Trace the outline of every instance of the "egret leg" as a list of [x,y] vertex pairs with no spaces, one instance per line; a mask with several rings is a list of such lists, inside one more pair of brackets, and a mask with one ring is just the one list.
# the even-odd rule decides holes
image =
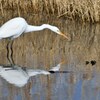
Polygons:
[[13,58],[13,51],[12,47],[13,43],[13,40],[9,40],[7,46],[7,58],[8,60],[12,66],[15,65]]

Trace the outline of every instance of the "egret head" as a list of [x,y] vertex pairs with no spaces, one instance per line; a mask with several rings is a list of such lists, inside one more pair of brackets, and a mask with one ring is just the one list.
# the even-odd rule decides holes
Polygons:
[[69,40],[69,37],[62,33],[59,29],[60,28],[58,28],[55,26],[54,26],[47,24],[43,24],[42,26],[42,30],[43,29],[47,28],[56,33],[60,35],[61,35]]
[[58,34],[61,35],[66,38],[69,39],[67,35],[63,34],[59,29],[60,28],[58,28],[54,26],[53,25],[52,31],[53,31]]
[[69,37],[61,32],[58,27],[54,26],[52,26],[51,29],[52,31],[60,35],[61,35],[69,40]]

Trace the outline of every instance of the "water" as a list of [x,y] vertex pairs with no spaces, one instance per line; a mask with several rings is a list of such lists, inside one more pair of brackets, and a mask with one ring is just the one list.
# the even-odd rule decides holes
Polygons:
[[[13,44],[12,45],[13,54],[12,55],[12,60],[13,58],[15,64],[20,66],[25,67],[36,69],[48,70],[59,63],[63,61],[65,62],[61,65],[61,70],[68,70],[73,72],[69,73],[58,73],[52,74],[48,76],[40,75],[35,76],[29,79],[28,83],[23,87],[20,88],[10,84],[0,77],[0,100],[88,100],[100,100],[100,66],[100,45],[99,47],[100,41],[100,25],[98,24],[86,24],[76,23],[73,21],[53,20],[42,20],[44,19],[37,20],[36,18],[35,22],[30,16],[30,18],[26,18],[28,21],[28,23],[36,25],[41,25],[41,23],[50,23],[57,26],[61,29],[62,32],[67,33],[71,36],[71,41],[67,41],[65,38],[54,33],[49,30],[47,30],[25,34],[18,38],[14,40]],[[0,40],[0,64],[5,65],[9,65],[10,63],[7,58],[7,53],[8,51],[6,47],[8,42],[8,40],[3,39],[5,40]],[[86,65],[86,61],[90,61],[95,59],[96,63],[93,67],[90,63]]]

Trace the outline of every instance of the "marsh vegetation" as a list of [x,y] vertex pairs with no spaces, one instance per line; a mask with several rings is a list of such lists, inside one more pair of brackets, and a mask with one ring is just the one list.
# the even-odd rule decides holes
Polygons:
[[66,19],[77,20],[79,20],[83,22],[89,21],[87,22],[99,22],[100,20],[100,1],[98,0],[28,0],[26,3],[26,0],[0,0],[0,9],[1,7],[0,12],[1,14],[0,15],[1,17],[5,17],[5,16],[8,12],[9,14],[13,13],[13,16],[20,15],[18,16],[23,16],[23,14],[34,15],[32,16],[37,15],[44,15],[48,17],[52,16],[51,15],[56,18],[62,18],[62,17]]

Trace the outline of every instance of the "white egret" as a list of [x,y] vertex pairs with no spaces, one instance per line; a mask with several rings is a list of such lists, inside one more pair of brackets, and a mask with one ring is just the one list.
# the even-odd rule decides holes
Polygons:
[[[11,40],[13,40],[15,38],[19,37],[22,33],[26,33],[35,31],[39,31],[47,28],[48,29],[49,29],[58,34],[63,36],[69,40],[69,38],[64,34],[56,27],[48,24],[44,24],[40,26],[37,26],[29,25],[24,18],[20,17],[15,17],[17,18],[14,18],[10,20],[0,27],[0,39],[7,38],[11,38]],[[7,45],[7,49],[8,51],[7,54],[8,52],[7,56],[8,59],[11,64],[14,65],[14,62],[12,56],[12,47],[13,41],[12,41],[10,46],[10,41]],[[9,51],[11,51],[11,55],[9,52]]]
[[[52,73],[52,72],[47,71],[38,69],[29,69],[25,67],[20,67],[16,65],[12,66],[14,67],[10,66],[0,66],[0,76],[5,79],[8,83],[13,84],[16,86],[21,87],[22,87],[26,84],[27,84],[28,81],[31,76],[35,76],[39,74],[48,75]],[[61,65],[59,63],[56,67],[56,68],[59,67],[58,69],[57,70],[53,70],[53,69],[51,70],[55,72],[59,70],[60,68],[59,66]],[[53,68],[55,69],[54,66]]]
[[69,39],[66,35],[61,32],[56,26],[53,26],[48,24],[44,24],[40,26],[37,26],[29,25],[24,18],[20,17],[15,17],[17,18],[14,18],[10,20],[3,25],[1,26],[0,31],[0,39],[6,38],[10,38],[13,39],[19,37],[22,33],[26,33],[35,31],[39,31],[47,28],[48,29],[49,29],[54,32],[65,37],[65,38]]

